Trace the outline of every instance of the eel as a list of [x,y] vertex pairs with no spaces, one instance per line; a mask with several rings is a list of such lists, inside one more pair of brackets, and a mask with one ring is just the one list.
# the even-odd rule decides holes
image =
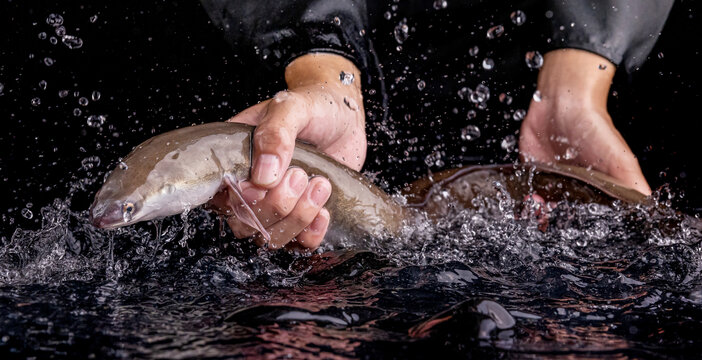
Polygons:
[[[642,194],[619,184],[614,179],[595,171],[573,166],[513,165],[474,166],[448,170],[435,174],[429,179],[419,179],[405,188],[407,203],[402,205],[369,181],[361,174],[339,163],[307,144],[298,141],[290,165],[302,168],[310,176],[325,176],[332,184],[332,193],[326,205],[331,217],[325,241],[335,242],[362,237],[397,237],[404,225],[411,224],[413,217],[423,212],[433,219],[444,215],[448,207],[445,198],[431,196],[438,191],[449,192],[454,200],[465,207],[472,207],[474,198],[479,195],[492,196],[504,190],[515,199],[523,199],[530,194],[537,193],[547,201],[569,200],[587,202],[610,203],[617,199],[629,202],[642,202],[646,197]],[[235,192],[240,197],[238,183],[249,178],[252,155],[253,126],[226,122],[215,122],[177,129],[152,137],[133,149],[107,177],[90,208],[90,219],[97,228],[114,228],[177,214],[207,203],[218,192],[224,189]],[[234,215],[256,228],[266,237],[267,233],[250,208],[237,206]]]

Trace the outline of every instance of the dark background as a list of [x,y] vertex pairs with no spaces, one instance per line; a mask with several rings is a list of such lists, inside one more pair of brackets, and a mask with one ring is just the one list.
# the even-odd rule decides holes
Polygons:
[[[7,240],[16,227],[38,227],[38,210],[56,198],[72,197],[73,209],[86,209],[105,172],[134,146],[154,134],[190,124],[223,120],[283,88],[279,72],[267,72],[251,64],[227,44],[196,1],[168,2],[72,2],[4,1],[0,5],[1,30],[0,49],[0,119],[3,125],[0,134],[0,185],[3,189],[2,237]],[[700,80],[697,67],[701,64],[699,33],[699,6],[689,0],[676,2],[662,35],[644,66],[632,75],[618,71],[610,100],[610,111],[618,127],[640,160],[645,175],[654,189],[665,186],[672,190],[674,205],[691,214],[702,214],[702,198],[698,125],[700,109]],[[507,133],[516,133],[519,123],[506,126],[484,126],[481,141],[472,144],[460,160],[447,160],[447,165],[472,162],[503,162],[515,159],[517,154],[500,152],[500,140]],[[437,83],[419,69],[408,80],[413,86],[397,87],[388,92],[392,95],[390,118],[402,122],[406,114],[423,114],[422,96],[411,95],[417,79],[427,80],[429,90]],[[410,55],[412,44],[407,43],[403,53],[390,48],[393,22],[368,33],[378,37],[378,51],[387,64],[386,75],[418,59]],[[371,148],[366,169],[398,184],[426,174],[426,168],[412,166],[399,180],[395,173],[382,172],[384,153],[377,143],[386,141],[381,135]],[[61,14],[66,33],[82,38],[83,47],[69,50],[46,20],[51,13]],[[507,84],[531,94],[534,73]],[[369,134],[379,130],[374,124],[382,110],[377,104],[369,103]],[[88,126],[87,118],[92,115],[105,115],[104,125],[97,127]],[[452,113],[452,107],[433,100],[431,107],[446,115]],[[485,120],[498,117],[498,104],[481,113]],[[387,61],[396,56],[404,56],[405,61]],[[88,98],[88,105],[78,104],[81,97]],[[98,100],[91,99],[94,91],[101,93]],[[525,103],[529,98],[520,98],[514,104]],[[69,91],[66,97],[58,96],[61,90]],[[51,43],[51,36],[57,37],[57,45]],[[493,93],[491,103],[496,102],[497,93]],[[416,153],[431,153],[428,148]],[[455,136],[444,141],[457,141]]]

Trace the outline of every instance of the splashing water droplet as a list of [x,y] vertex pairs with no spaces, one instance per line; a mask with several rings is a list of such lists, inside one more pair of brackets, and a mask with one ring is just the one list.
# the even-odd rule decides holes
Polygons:
[[333,19],[333,23],[338,26],[341,25],[341,21],[339,17],[334,17]]
[[58,42],[57,38],[53,36],[49,38],[49,40],[52,45],[56,45]]
[[89,170],[94,168],[100,165],[100,158],[97,156],[91,156],[85,158],[81,160],[81,168],[84,170]]
[[515,121],[519,121],[523,120],[526,115],[526,110],[522,109],[517,109],[512,116]]
[[0,94],[2,94],[4,89],[4,84],[2,83],[0,83]]
[[406,41],[409,36],[409,27],[406,23],[406,19],[404,19],[395,27],[394,32],[394,36],[398,44],[402,44],[405,40]]
[[486,35],[488,39],[494,39],[503,35],[504,33],[504,26],[502,25],[497,25],[495,26],[494,26],[489,29],[488,30]]
[[575,148],[569,147],[568,147],[563,157],[563,158],[567,160],[571,160],[576,158],[578,154],[578,152]]
[[512,103],[513,99],[512,97],[504,93],[501,93],[498,98],[500,102],[506,104],[506,105],[510,105]]
[[123,170],[127,170],[128,169],[128,165],[122,161],[120,161],[118,165],[119,168]]
[[469,52],[469,55],[474,57],[475,56],[479,53],[479,48],[478,46],[474,46],[470,48],[468,52]]
[[98,17],[98,15],[94,15],[90,17],[89,20],[91,23],[95,23],[97,21]]
[[343,85],[350,85],[353,83],[354,79],[355,78],[353,73],[349,73],[342,71],[340,73],[340,80]]
[[477,112],[474,110],[468,110],[466,116],[468,120],[473,119],[477,117]]
[[106,119],[106,116],[102,115],[89,115],[87,119],[87,125],[91,127],[99,127],[103,125]]
[[538,90],[536,90],[533,94],[533,96],[532,97],[535,102],[541,102],[542,100],[542,95],[540,91]]
[[426,85],[425,81],[421,80],[420,79],[417,83],[417,88],[421,91],[423,91],[426,86]]
[[525,61],[527,65],[530,69],[539,69],[543,64],[543,56],[537,51],[530,51],[525,54]]
[[477,126],[473,125],[469,125],[467,126],[461,130],[461,138],[464,140],[468,141],[472,141],[480,137],[481,136],[481,132],[480,130]]
[[89,104],[89,100],[85,97],[80,97],[78,101],[79,105],[83,106],[87,106]]
[[392,14],[388,11],[387,10],[384,14],[384,18],[387,20],[390,20],[392,18]]
[[41,80],[38,85],[39,85],[39,86],[42,90],[46,90],[46,89],[48,85],[48,84],[45,80]]
[[493,59],[489,58],[485,58],[482,63],[482,67],[486,70],[490,70],[494,68],[495,64]]
[[38,34],[38,38],[41,40],[45,40],[47,37],[47,36],[46,32],[41,32]]
[[510,16],[512,23],[518,26],[519,26],[523,25],[526,21],[526,15],[523,11],[519,10],[518,10],[511,12]]
[[447,1],[445,0],[435,0],[433,4],[433,7],[438,10],[443,9],[447,7]]
[[62,37],[66,35],[66,28],[63,26],[59,26],[55,28],[55,32],[57,36]]
[[482,103],[486,102],[489,98],[490,96],[490,92],[488,87],[482,84],[478,84],[480,85],[477,85],[475,90],[471,93],[470,100],[472,102],[476,104]]
[[46,66],[52,66],[54,64],[54,60],[53,59],[49,57],[45,57],[43,61]]
[[33,213],[30,209],[26,208],[24,208],[21,210],[21,214],[24,218],[28,219],[32,219],[33,217]]
[[61,98],[64,98],[68,96],[69,92],[68,90],[61,90],[58,92],[58,96]]
[[81,115],[82,113],[81,109],[77,108],[74,108],[73,113],[73,115],[77,117]]
[[101,97],[101,93],[98,91],[93,91],[91,95],[92,100],[94,101],[98,101]]
[[512,152],[514,149],[517,142],[516,139],[517,138],[513,135],[508,135],[502,140],[501,145],[502,149],[506,150],[508,152]]
[[462,87],[457,93],[458,97],[461,99],[467,99],[469,98],[472,91],[471,89],[466,87]]
[[46,22],[49,26],[50,25],[54,27],[57,27],[63,24],[63,18],[61,15],[52,13],[47,17]]
[[31,105],[34,106],[39,106],[41,103],[41,99],[37,97],[31,99]]
[[70,35],[67,35],[62,38],[62,43],[70,49],[78,49],[82,47],[83,43],[82,39],[78,37]]

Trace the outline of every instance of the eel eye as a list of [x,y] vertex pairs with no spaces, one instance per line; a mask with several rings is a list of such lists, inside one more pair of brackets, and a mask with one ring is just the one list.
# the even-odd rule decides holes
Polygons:
[[131,220],[133,212],[134,212],[135,208],[134,204],[130,202],[127,202],[123,204],[122,209],[122,213],[124,221],[127,222]]

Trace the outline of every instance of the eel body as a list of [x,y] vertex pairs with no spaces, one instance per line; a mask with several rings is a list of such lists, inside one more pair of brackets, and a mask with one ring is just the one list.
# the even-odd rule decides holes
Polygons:
[[[439,191],[451,193],[450,199],[465,207],[474,206],[472,201],[477,195],[492,196],[500,192],[507,193],[516,200],[535,193],[549,201],[565,200],[587,202],[609,203],[617,199],[629,202],[640,202],[646,199],[644,195],[620,185],[606,175],[594,171],[572,166],[511,165],[476,166],[449,170],[436,174],[430,179],[420,179],[407,187],[407,204],[401,205],[369,181],[361,174],[342,165],[308,145],[297,142],[291,164],[305,170],[309,176],[324,176],[330,180],[333,191],[326,205],[331,215],[330,225],[326,240],[345,239],[368,236],[378,237],[398,235],[403,226],[417,213],[424,211],[432,218],[445,214],[448,204],[432,194]],[[224,122],[217,122],[178,129],[158,135],[137,146],[111,173],[96,195],[90,210],[93,225],[102,228],[113,228],[181,213],[187,210],[207,203],[226,184],[248,179],[251,165],[253,126]]]

